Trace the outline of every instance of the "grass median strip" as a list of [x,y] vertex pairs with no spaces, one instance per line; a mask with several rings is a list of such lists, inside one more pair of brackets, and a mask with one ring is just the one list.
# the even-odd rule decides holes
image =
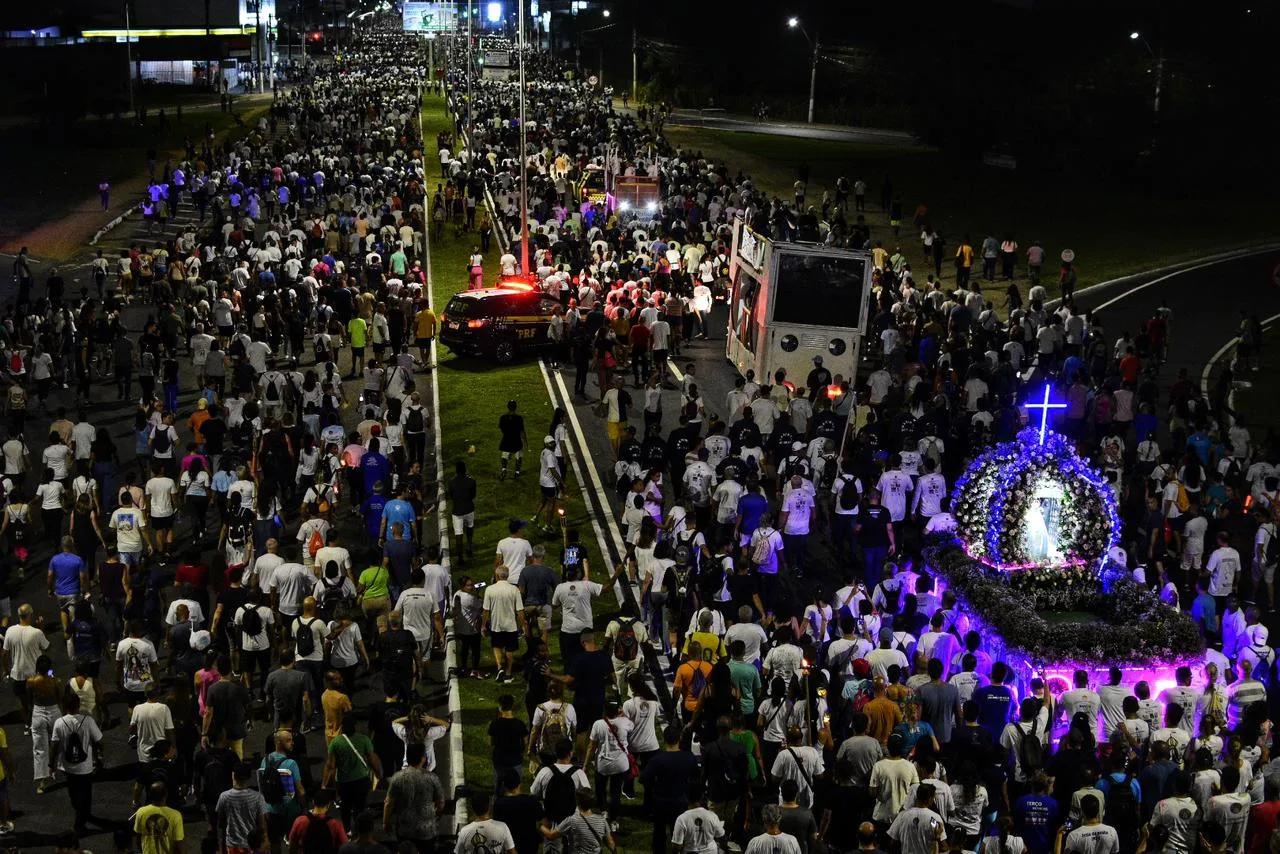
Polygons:
[[[867,221],[872,227],[872,241],[881,240],[889,251],[901,244],[920,282],[933,267],[924,263],[913,219],[918,203],[928,206],[928,220],[943,234],[948,246],[941,274],[949,286],[954,280],[953,252],[966,232],[977,249],[988,232],[1000,240],[1012,232],[1020,246],[1017,280],[1026,298],[1025,250],[1037,239],[1047,250],[1044,285],[1056,298],[1059,251],[1070,247],[1076,254],[1080,287],[1221,251],[1272,240],[1280,223],[1264,196],[1252,201],[1228,196],[1229,190],[1212,182],[1139,180],[1102,175],[1067,179],[1060,173],[1049,175],[1021,163],[1015,170],[984,166],[975,155],[962,157],[927,148],[821,140],[747,132],[668,126],[663,132],[671,144],[687,152],[700,152],[711,162],[750,176],[757,187],[790,201],[799,166],[805,162],[811,170],[805,204],[820,207],[824,189],[833,194],[838,176],[867,181]],[[885,177],[891,178],[893,194],[901,200],[904,218],[898,238],[894,238],[879,202]],[[1003,304],[1004,283],[986,286],[997,307]],[[846,215],[852,223],[855,214],[851,198]]]
[[[538,501],[538,450],[554,411],[537,361],[527,359],[503,367],[487,360],[456,355],[441,346],[436,370],[440,397],[438,420],[442,443],[442,478],[452,478],[455,460],[463,459],[478,484],[474,559],[460,561],[455,542],[453,574],[455,586],[465,574],[486,582],[491,578],[496,543],[507,534],[510,518],[530,519]],[[492,789],[493,769],[487,731],[497,712],[497,697],[508,692],[517,698],[517,716],[524,718],[523,681],[502,685],[492,680],[463,679],[460,684],[465,772],[468,786]],[[442,311],[451,297],[467,285],[466,262],[479,238],[470,233],[455,239],[448,227],[444,238],[431,244],[433,292],[437,313]],[[526,449],[524,476],[499,481],[498,422],[509,400],[517,400],[533,448]],[[588,550],[593,581],[603,583],[612,573],[592,536],[591,520],[576,483],[569,483],[563,493],[567,529],[577,529]],[[441,97],[425,97],[422,118],[429,163],[436,134],[453,129]],[[531,526],[525,529],[530,541],[546,545],[549,565],[559,573],[561,536],[546,538]],[[595,604],[597,632],[605,628],[604,616],[617,609],[608,590]],[[496,240],[485,258],[486,278],[491,282],[499,254]],[[554,628],[548,640],[553,668],[560,670],[558,635]],[[492,659],[486,642],[481,663],[491,669]]]

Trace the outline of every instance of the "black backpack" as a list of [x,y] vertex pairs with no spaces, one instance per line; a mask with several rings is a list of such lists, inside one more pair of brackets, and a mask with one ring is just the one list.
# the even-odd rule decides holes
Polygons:
[[1018,749],[1018,757],[1023,773],[1028,777],[1043,768],[1043,745],[1039,737],[1039,723],[1038,715],[1032,720],[1032,726],[1029,732],[1023,734]]
[[233,753],[228,760],[228,751],[223,748],[214,748],[207,756],[201,772],[202,788],[206,801],[211,799],[215,802],[222,791],[232,788],[232,761],[236,758]]
[[859,496],[858,491],[855,485],[855,478],[848,476],[842,476],[843,484],[839,496],[839,503],[840,509],[847,511],[851,511],[858,507],[859,501]]
[[265,399],[269,402],[280,402],[281,396],[279,385],[279,375],[274,375],[268,379],[265,391]]
[[1107,818],[1107,823],[1113,826],[1119,838],[1119,850],[1123,852],[1134,851],[1137,845],[1140,817],[1141,813],[1139,804],[1133,793],[1131,785],[1131,776],[1126,773],[1122,782],[1116,781],[1113,776],[1108,776],[1108,786],[1104,813]]
[[268,805],[276,806],[282,804],[285,798],[285,788],[280,773],[282,759],[268,758],[260,775],[259,786],[260,792]]
[[237,549],[245,547],[249,541],[251,534],[251,524],[248,513],[242,509],[239,513],[232,517],[228,522],[227,542]]
[[417,433],[424,432],[425,426],[425,421],[422,409],[420,406],[409,407],[406,417],[404,430],[411,433]]
[[241,611],[241,619],[242,637],[245,638],[255,637],[261,634],[264,627],[262,617],[257,607],[249,605],[244,605]]
[[299,621],[295,637],[297,653],[299,657],[304,657],[312,655],[315,650],[315,639],[312,627],[317,620],[314,618],[309,621]]
[[544,809],[547,816],[555,824],[573,814],[576,808],[577,789],[574,777],[579,768],[575,765],[566,771],[562,771],[555,764],[548,765],[551,775],[544,791]]
[[327,815],[323,816],[317,816],[309,812],[306,816],[307,821],[302,848],[308,854],[334,854],[337,850],[332,832],[329,825],[330,819]]
[[159,453],[166,453],[171,449],[172,443],[168,425],[161,424],[155,430],[153,444],[153,451]]
[[77,719],[75,728],[70,730],[63,752],[66,763],[77,765],[84,762],[88,756],[80,730],[85,716],[81,715]]

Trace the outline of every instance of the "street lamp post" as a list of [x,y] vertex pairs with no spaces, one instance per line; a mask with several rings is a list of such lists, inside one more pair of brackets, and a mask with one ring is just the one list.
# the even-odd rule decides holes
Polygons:
[[807,32],[800,23],[799,19],[794,16],[788,19],[788,26],[793,29],[798,29],[810,44],[811,52],[810,82],[807,119],[807,123],[812,124],[814,120],[814,115],[816,84],[816,73],[819,55],[820,41],[809,37]]
[[1135,30],[1130,33],[1130,40],[1141,41],[1152,57],[1156,60],[1154,93],[1153,102],[1153,124],[1151,150],[1155,150],[1158,131],[1164,63],[1163,46],[1158,50],[1154,50],[1149,42],[1140,32]]
[[519,115],[520,154],[518,164],[520,171],[520,275],[527,275],[529,268],[528,237],[527,170],[527,134],[525,108],[526,102],[525,55],[526,51],[525,32],[525,2],[520,2],[519,7],[518,30]]

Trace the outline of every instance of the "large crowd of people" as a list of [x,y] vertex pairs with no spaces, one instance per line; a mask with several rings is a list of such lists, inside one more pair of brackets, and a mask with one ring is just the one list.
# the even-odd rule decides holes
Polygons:
[[[807,165],[785,201],[723,165],[664,143],[660,112],[618,112],[543,56],[529,58],[529,149],[521,152],[514,83],[449,80],[456,129],[425,149],[417,119],[423,70],[416,41],[374,28],[278,95],[255,133],[166,167],[151,192],[167,211],[193,204],[201,225],[94,264],[97,298],[51,280],[37,303],[29,282],[4,328],[8,376],[3,491],[4,662],[32,750],[30,790],[0,728],[0,831],[36,834],[36,820],[10,821],[10,799],[65,789],[75,817],[58,850],[78,851],[78,836],[113,830],[116,849],[177,854],[189,823],[207,822],[202,851],[432,851],[453,796],[434,771],[451,720],[433,715],[419,689],[452,621],[460,677],[493,678],[504,686],[486,726],[493,779],[470,780],[456,854],[611,851],[642,816],[653,852],[981,851],[985,854],[1267,852],[1280,810],[1280,780],[1271,761],[1275,653],[1268,641],[1279,555],[1273,509],[1280,487],[1274,450],[1186,376],[1161,383],[1173,312],[1122,333],[1072,306],[1073,264],[1059,271],[1065,300],[1050,306],[1039,242],[1023,256],[1012,236],[946,245],[917,210],[926,275],[920,283],[898,241],[902,203],[883,186],[879,218],[868,218],[865,180],[841,178],[812,205]],[[1123,542],[1110,556],[1199,623],[1206,657],[1168,686],[1082,670],[1061,687],[993,656],[921,556],[927,538],[954,530],[948,496],[969,459],[1025,424],[1024,393],[1050,382],[1068,404],[1057,427],[1108,475],[1120,498]],[[437,475],[426,449],[437,419],[417,387],[431,363],[437,320],[423,295],[425,239],[476,242],[467,273],[478,287],[493,232],[501,234],[501,274],[526,273],[563,305],[550,326],[552,364],[570,371],[607,423],[626,555],[616,568],[593,567],[576,532],[551,551],[514,519],[483,572],[474,569],[476,482],[463,461]],[[672,389],[667,364],[699,338],[716,337],[714,297],[726,288],[729,224],[738,215],[764,235],[867,249],[874,260],[873,351],[854,384],[839,389],[819,358],[807,378],[743,376],[721,401],[707,398],[691,371]],[[659,202],[639,216],[592,201],[602,174],[656,178]],[[568,435],[560,413],[537,457],[545,523],[564,484]],[[451,578],[425,525],[435,476],[445,479],[456,573]],[[515,404],[500,423],[503,475],[520,476],[528,440]],[[530,270],[517,270],[520,169],[530,185]],[[94,795],[107,787],[134,806],[118,816],[95,812]],[[128,454],[112,438],[121,414],[132,426]],[[129,727],[127,751],[103,740],[118,725]],[[47,599],[22,583],[44,577]],[[125,781],[100,772],[125,764]]]
[[[528,727],[495,723],[525,735],[537,771],[528,790],[555,821],[606,812],[591,850],[633,810],[651,822],[653,851],[894,849],[1089,852],[1268,850],[1280,799],[1269,750],[1276,699],[1268,624],[1274,615],[1276,449],[1228,410],[1229,371],[1208,400],[1185,371],[1163,378],[1174,314],[1165,304],[1136,330],[1107,329],[1102,316],[1074,308],[1074,260],[1064,252],[1056,281],[1063,299],[1050,302],[1048,256],[1039,240],[1022,249],[1011,234],[947,243],[916,209],[924,276],[901,247],[902,205],[886,178],[875,222],[868,218],[867,183],[841,177],[811,206],[807,165],[798,168],[794,200],[769,194],[730,167],[669,146],[646,116],[616,111],[551,65],[536,69],[526,90],[528,150],[521,151],[514,84],[489,81],[451,88],[459,142],[439,139],[441,168],[462,188],[483,181],[512,240],[500,272],[517,273],[520,169],[530,187],[530,278],[563,304],[551,326],[552,364],[574,372],[577,395],[597,405],[607,423],[627,555],[613,576],[588,574],[575,549],[565,549],[559,578],[545,573],[546,554],[499,546],[498,582],[484,597],[499,679],[509,681],[521,632],[529,638],[523,673]],[[1104,667],[1076,672],[1070,685],[1045,682],[1025,661],[996,661],[922,557],[927,538],[951,533],[950,491],[970,459],[1027,426],[1026,394],[1049,384],[1066,406],[1054,423],[1107,478],[1117,492],[1123,535],[1108,557],[1197,621],[1206,644],[1203,664],[1181,668],[1169,687]],[[711,295],[725,291],[732,217],[775,239],[822,242],[870,251],[875,274],[870,353],[855,383],[840,385],[818,358],[808,377],[742,377],[721,401],[704,396],[691,372],[672,390],[666,364],[710,329]],[[515,802],[524,796],[518,739],[493,739],[498,815],[533,847],[539,840]],[[650,211],[613,208],[591,196],[596,173],[657,177],[662,200]],[[674,708],[645,679],[644,646],[669,656]],[[620,608],[592,621],[590,605],[612,585]],[[620,800],[635,775],[645,784],[645,805],[632,808]],[[548,662],[544,630],[556,625],[562,662]]]

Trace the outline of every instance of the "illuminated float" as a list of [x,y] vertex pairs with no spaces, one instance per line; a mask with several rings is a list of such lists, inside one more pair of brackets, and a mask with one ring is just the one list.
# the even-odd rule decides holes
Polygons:
[[1024,697],[1031,677],[1044,674],[1054,691],[1069,690],[1074,670],[1088,670],[1093,685],[1106,684],[1109,667],[1121,667],[1126,687],[1147,680],[1153,697],[1174,684],[1174,669],[1183,664],[1198,665],[1206,650],[1197,626],[1186,614],[1166,604],[1109,557],[1120,531],[1116,494],[1105,476],[1080,457],[1069,438],[1047,427],[1049,413],[1066,405],[1051,402],[1047,386],[1042,398],[1024,405],[1029,412],[1039,409],[1038,424],[1022,431],[1014,441],[997,444],[975,459],[955,485],[951,506],[958,525],[954,538],[932,544],[925,558],[944,586],[951,590],[983,639],[983,651],[1013,667]]

